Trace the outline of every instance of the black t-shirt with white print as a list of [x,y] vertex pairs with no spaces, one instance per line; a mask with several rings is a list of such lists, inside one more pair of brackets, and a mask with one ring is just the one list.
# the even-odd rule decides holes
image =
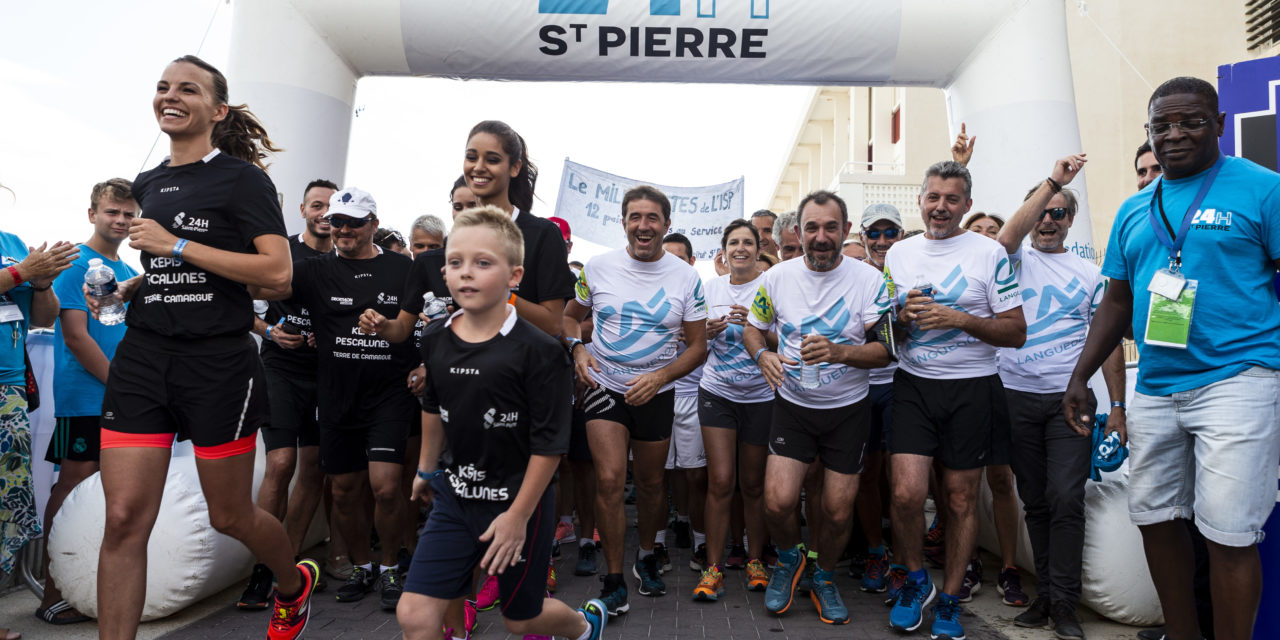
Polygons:
[[365,309],[371,308],[388,317],[394,317],[399,308],[399,300],[410,265],[410,259],[398,253],[385,252],[368,259],[352,260],[331,253],[295,263],[293,278],[293,299],[309,309],[318,350],[318,389],[322,416],[344,416],[349,408],[363,396],[394,388],[405,388],[407,375],[419,362],[415,348],[407,341],[394,344],[380,337],[361,333],[358,327],[358,319]]
[[423,334],[421,352],[428,374],[423,400],[423,411],[441,416],[446,442],[440,463],[454,492],[462,500],[507,504],[516,498],[531,455],[559,455],[567,451],[570,432],[572,381],[572,368],[566,352],[557,341],[511,311],[499,334],[483,343],[468,343],[457,337],[448,325],[461,311],[447,321],[431,323]]
[[[217,249],[242,253],[255,253],[254,238],[264,235],[287,235],[274,184],[266,174],[256,166],[216,150],[199,161],[171,168],[167,160],[158,166],[138,175],[133,184],[133,193],[141,209],[140,218],[155,220],[174,236]],[[142,251],[143,281],[131,300],[126,317],[127,326],[172,338],[187,339],[245,335],[253,328],[253,303],[246,286],[195,266],[186,260],[179,264],[171,255],[158,256]]]
[[[317,362],[317,351],[304,340],[312,333],[310,313],[308,309],[291,297],[289,300],[270,301],[264,320],[268,325],[275,326],[282,320],[297,327],[304,339],[301,345],[293,349],[285,349],[270,340],[262,340],[261,355],[263,363],[276,368],[285,368],[300,373],[314,374]],[[326,254],[310,247],[304,242],[300,234],[290,237],[289,244],[292,260],[296,264],[304,260]]]

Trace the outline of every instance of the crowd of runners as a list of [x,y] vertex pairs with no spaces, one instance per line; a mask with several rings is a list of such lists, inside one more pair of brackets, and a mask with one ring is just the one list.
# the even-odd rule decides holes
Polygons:
[[[134,638],[145,599],[147,552],[175,439],[191,439],[212,527],[243,542],[258,559],[238,607],[271,610],[268,639],[299,637],[315,594],[328,589],[340,603],[375,597],[396,615],[406,638],[470,638],[479,612],[498,607],[511,634],[593,639],[638,596],[716,601],[734,590],[761,591],[769,614],[794,616],[799,593],[829,625],[851,623],[844,599],[878,593],[893,629],[963,639],[962,604],[992,582],[1020,626],[1052,629],[1058,638],[1084,638],[1078,616],[1085,526],[1084,488],[1096,455],[1095,428],[1129,445],[1131,518],[1141,530],[1170,640],[1248,638],[1262,584],[1256,546],[1272,502],[1280,445],[1280,310],[1272,285],[1280,259],[1280,176],[1217,149],[1223,122],[1211,84],[1185,77],[1163,83],[1148,103],[1148,139],[1135,158],[1138,192],[1120,207],[1101,268],[1064,248],[1080,204],[1072,188],[1088,157],[1065,149],[1009,217],[972,211],[974,140],[963,129],[950,153],[923,175],[917,212],[879,203],[851,212],[837,193],[814,191],[791,213],[760,211],[724,226],[713,280],[700,279],[689,238],[673,233],[669,198],[648,185],[627,190],[619,209],[627,245],[578,263],[567,221],[533,214],[537,170],[524,139],[502,121],[481,121],[465,136],[461,176],[448,185],[450,225],[429,213],[416,219],[407,236],[382,227],[374,194],[325,180],[275,186],[263,169],[274,143],[247,107],[228,104],[226,77],[189,55],[169,63],[155,88],[153,111],[171,146],[168,159],[131,181],[112,178],[91,191],[89,240],[32,248],[3,233],[0,320],[14,324],[12,347],[3,354],[4,519],[0,568],[8,569],[23,541],[45,531],[72,487],[99,470],[107,504],[96,604],[101,638]],[[62,469],[41,524],[31,504],[22,346],[28,327],[55,324],[57,430],[45,457]],[[91,258],[113,268],[128,309],[126,324],[105,326],[83,284]],[[603,581],[599,596],[576,609],[555,599],[557,556]],[[986,572],[975,548],[983,479],[991,492],[1000,566]],[[691,593],[668,593],[669,546],[688,548],[699,579]],[[84,621],[49,578],[37,616],[52,625]],[[1024,589],[1015,562],[1019,518],[1030,533],[1037,586]],[[322,503],[331,532],[322,560],[303,559],[304,541]],[[1134,401],[1127,407],[1122,337],[1136,338],[1141,359]],[[288,236],[276,191],[299,195],[303,232]],[[1192,540],[1207,552],[1211,595],[1197,592]],[[259,432],[267,457],[256,504],[251,497]],[[1097,407],[1087,381],[1101,369],[1111,406]],[[142,254],[140,275],[117,254],[125,240]],[[634,503],[639,545],[627,548],[628,503]]]

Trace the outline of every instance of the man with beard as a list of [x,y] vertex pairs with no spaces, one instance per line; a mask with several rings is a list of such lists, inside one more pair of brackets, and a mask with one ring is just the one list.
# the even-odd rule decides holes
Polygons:
[[1131,325],[1142,361],[1128,418],[1130,519],[1141,531],[1148,563],[1165,618],[1168,640],[1203,638],[1194,601],[1192,547],[1183,520],[1193,518],[1209,549],[1215,638],[1222,640],[1250,638],[1261,596],[1262,574],[1257,546],[1275,502],[1280,444],[1280,314],[1273,287],[1280,256],[1280,176],[1246,159],[1223,156],[1218,149],[1225,118],[1212,83],[1182,76],[1160,84],[1149,99],[1147,132],[1163,174],[1153,185],[1129,197],[1117,212],[1102,271],[1111,280],[1063,399],[1067,422],[1089,427],[1087,382]]
[[[1007,253],[996,241],[960,228],[962,219],[971,207],[972,179],[962,164],[945,160],[928,168],[918,200],[926,232],[895,244],[886,255],[886,265],[901,304],[899,320],[910,328],[894,378],[893,429],[891,441],[895,548],[909,573],[890,615],[890,626],[901,631],[913,631],[923,623],[923,610],[938,594],[922,564],[923,517],[930,470],[935,456],[942,462],[941,490],[948,496],[947,558],[970,558],[976,543],[978,486],[997,430],[1008,430],[1007,404],[996,366],[996,347],[1020,347],[1027,337],[1018,282]],[[967,570],[964,562],[948,562],[931,632],[932,636],[963,637],[958,596]]]
[[[365,191],[348,188],[332,194],[326,218],[330,225],[336,252],[295,263],[291,294],[311,312],[318,353],[319,467],[332,480],[335,523],[348,548],[354,570],[336,594],[340,602],[358,601],[377,584],[383,609],[394,611],[403,589],[403,577],[397,570],[396,554],[403,544],[401,475],[410,423],[420,407],[405,385],[406,376],[420,360],[410,342],[396,344],[365,333],[357,326],[363,311],[371,308],[384,315],[396,313],[412,260],[400,254],[381,251],[371,242],[378,225],[375,200]],[[372,565],[366,497],[371,487],[374,500],[374,523],[381,545],[381,566]]]
[[[258,506],[284,522],[294,553],[298,554],[322,494],[323,476],[318,465],[319,432],[317,423],[316,350],[306,342],[311,330],[311,316],[307,309],[294,299],[269,302],[265,318],[256,318],[254,332],[262,337],[261,354],[266,379],[271,415],[269,424],[261,428],[266,454],[266,467],[257,498]],[[307,185],[299,209],[305,224],[304,232],[288,238],[292,261],[297,262],[332,252],[333,244],[326,216],[330,199],[338,186],[326,179],[316,179]],[[248,584],[236,606],[248,610],[265,609],[271,604],[274,576],[265,564],[257,563],[254,567]],[[291,495],[288,488],[297,469],[298,479]]]
[[[851,228],[845,203],[832,192],[818,191],[807,195],[797,210],[805,249],[803,259],[784,262],[767,271],[755,298],[742,341],[777,394],[770,433],[764,499],[769,531],[778,548],[778,560],[765,593],[765,608],[776,615],[788,611],[808,560],[801,550],[797,505],[807,469],[816,459],[822,462],[821,512],[824,520],[814,541],[819,563],[809,591],[823,623],[848,624],[849,614],[834,583],[833,571],[847,541],[853,506],[864,461],[870,419],[867,370],[887,365],[890,359],[888,349],[868,338],[877,322],[889,322],[889,301],[884,279],[874,268],[841,255],[841,244]],[[764,333],[776,327],[780,343],[778,352],[768,350]],[[817,368],[816,380],[806,379],[809,368]]]
[[[1012,451],[1011,461],[1035,559],[1038,593],[1028,608],[1014,619],[1016,625],[1039,629],[1051,624],[1057,638],[1064,640],[1083,639],[1083,631],[1074,611],[1080,598],[1085,522],[1084,491],[1090,468],[1092,441],[1089,429],[1073,430],[1063,418],[1061,400],[1071,371],[1080,354],[1089,324],[1106,288],[1099,266],[1066,250],[1064,244],[1078,208],[1075,192],[1065,188],[1085,165],[1085,154],[1074,154],[1055,161],[1049,177],[1031,189],[1017,212],[1002,229],[997,239],[1009,254],[1021,289],[1028,325],[1026,342],[1018,349],[1000,349],[999,368],[1009,405]],[[1123,351],[1117,347],[1103,370],[1112,402],[1107,429],[1124,432],[1125,373]],[[1030,234],[1030,247],[1021,243]]]
[[[576,283],[576,298],[565,306],[565,330],[580,385],[587,387],[581,399],[597,481],[596,515],[607,569],[600,598],[612,616],[630,610],[622,573],[626,525],[623,498],[629,449],[633,454],[633,473],[637,496],[639,548],[633,568],[642,596],[660,596],[666,594],[654,548],[655,535],[665,519],[663,479],[674,417],[675,382],[703,363],[706,355],[706,306],[699,277],[692,266],[663,249],[662,241],[671,224],[669,199],[656,188],[641,185],[628,191],[622,199],[622,221],[629,246],[591,258]],[[590,312],[593,322],[592,342],[582,345],[581,324]],[[679,354],[681,331],[687,348]]]

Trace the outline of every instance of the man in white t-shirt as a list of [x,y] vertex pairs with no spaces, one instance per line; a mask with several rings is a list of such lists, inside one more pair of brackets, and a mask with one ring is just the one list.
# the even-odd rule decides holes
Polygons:
[[[800,531],[796,507],[807,467],[818,458],[824,466],[821,499],[825,522],[814,541],[820,565],[813,575],[810,595],[823,622],[845,625],[850,618],[834,583],[833,569],[847,542],[852,515],[852,507],[864,461],[869,425],[868,370],[889,364],[889,349],[868,339],[877,323],[890,320],[888,293],[884,279],[877,270],[841,254],[841,244],[851,226],[844,201],[831,192],[819,191],[807,195],[799,207],[799,224],[805,248],[803,259],[784,261],[765,273],[742,336],[745,346],[778,396],[774,403],[764,494],[767,524],[780,555],[765,593],[766,610],[779,615],[789,609],[807,561],[799,547]],[[780,343],[778,352],[768,350],[764,333],[776,328]]]
[[[1087,162],[1083,153],[1056,160],[1050,176],[1029,191],[1021,207],[1002,229],[997,239],[1010,255],[1019,282],[1027,323],[1027,340],[1021,347],[1000,349],[999,368],[1008,401],[1012,449],[1011,461],[1034,555],[1037,578],[1037,596],[1026,611],[1014,618],[1017,626],[1042,628],[1051,623],[1058,638],[1072,639],[1085,637],[1074,611],[1080,597],[1085,522],[1084,487],[1089,474],[1092,441],[1088,432],[1079,433],[1065,422],[1061,399],[1084,344],[1089,324],[1106,288],[1100,267],[1064,248],[1078,205],[1074,192],[1065,188]],[[1113,405],[1107,427],[1123,429],[1125,381],[1123,350],[1117,348],[1103,370]],[[1022,243],[1029,234],[1029,247]]]
[[[899,354],[899,368],[894,377],[893,431],[891,440],[895,549],[909,573],[890,616],[891,627],[912,632],[923,623],[923,609],[938,593],[922,564],[923,510],[933,458],[937,457],[944,467],[939,489],[948,495],[947,558],[970,558],[976,543],[978,486],[995,430],[1008,427],[1007,405],[996,367],[996,347],[1020,347],[1027,337],[1017,279],[1006,251],[992,239],[961,229],[961,220],[972,206],[970,173],[957,161],[935,163],[927,170],[919,199],[925,233],[896,243],[887,253],[886,265],[902,307],[898,319],[909,327],[909,335]],[[934,610],[932,636],[963,637],[957,594],[962,587],[966,566],[962,561],[946,563],[944,589]]]
[[[630,610],[622,574],[626,522],[623,499],[629,449],[633,456],[633,474],[637,497],[639,549],[633,570],[641,595],[658,596],[666,594],[653,546],[656,532],[665,519],[663,479],[672,427],[675,382],[704,362],[706,354],[706,306],[698,273],[687,263],[664,250],[661,243],[671,224],[669,199],[654,187],[638,186],[628,191],[622,199],[622,221],[629,246],[593,257],[582,270],[575,286],[576,296],[565,308],[565,330],[582,393],[581,398],[597,480],[596,516],[607,568],[601,598],[612,616]],[[592,342],[582,345],[580,324],[590,312],[593,322]],[[681,331],[687,348],[678,354]]]
[[[665,467],[667,480],[676,517],[672,527],[676,535],[676,547],[694,549],[690,567],[701,571],[706,560],[704,511],[707,489],[707,460],[698,417],[697,398],[704,367],[701,365],[675,382],[674,414],[669,451]],[[696,261],[691,242],[684,234],[672,233],[663,238],[663,250],[693,266]],[[661,571],[671,571],[665,536],[667,527],[660,526],[655,541],[655,548],[660,559]]]

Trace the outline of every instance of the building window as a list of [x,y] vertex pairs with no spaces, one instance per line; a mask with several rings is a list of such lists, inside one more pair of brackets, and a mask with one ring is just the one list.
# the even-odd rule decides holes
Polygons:
[[1249,49],[1268,47],[1280,41],[1280,1],[1274,0],[1247,0],[1245,7],[1246,36]]
[[900,141],[901,135],[901,117],[900,106],[895,106],[892,112],[891,121],[891,143],[896,144]]

